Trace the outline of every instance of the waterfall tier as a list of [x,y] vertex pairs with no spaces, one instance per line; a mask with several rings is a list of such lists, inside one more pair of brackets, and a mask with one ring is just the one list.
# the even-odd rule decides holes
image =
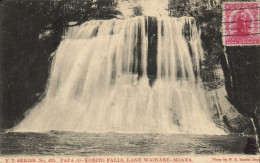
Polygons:
[[123,20],[114,19],[110,20],[93,20],[69,29],[64,39],[60,44],[53,59],[49,82],[44,99],[33,108],[19,125],[15,127],[15,131],[44,131],[53,130],[70,131],[103,132],[150,133],[148,132],[168,133],[209,134],[220,134],[224,133],[212,121],[204,91],[201,87],[201,81],[199,76],[200,62],[203,52],[200,39],[200,33],[197,29],[193,18],[167,18],[142,16]]

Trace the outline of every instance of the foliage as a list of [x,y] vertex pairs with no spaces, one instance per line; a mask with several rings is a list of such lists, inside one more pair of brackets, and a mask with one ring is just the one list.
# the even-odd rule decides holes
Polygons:
[[[258,135],[260,138],[260,77],[259,79],[260,73],[260,48],[256,46],[246,46],[224,47],[222,43],[222,12],[221,3],[211,3],[215,6],[209,6],[208,3],[192,3],[188,0],[171,0],[169,4],[169,11],[172,16],[180,17],[181,16],[190,16],[195,17],[196,20],[201,29],[201,38],[203,43],[203,47],[205,51],[205,59],[203,63],[204,68],[202,73],[214,72],[217,67],[220,63],[224,73],[226,90],[227,92],[227,97],[230,103],[236,108],[238,112],[245,116],[252,118]],[[213,80],[209,85],[213,85],[217,82]],[[258,139],[259,143],[260,145],[260,139]]]
[[98,0],[94,2],[93,0],[5,0],[0,3],[0,55],[1,61],[0,66],[1,82],[0,88],[1,92],[0,97],[0,121],[0,127],[4,127],[4,128],[13,126],[14,120],[21,120],[23,113],[40,99],[40,95],[44,92],[51,61],[50,55],[55,51],[61,40],[65,30],[70,25],[69,22],[73,21],[77,22],[77,25],[92,19],[108,19],[113,18],[120,12],[116,11],[116,0]]
[[142,6],[138,5],[140,6],[137,6],[133,7],[133,10],[134,16],[139,16],[143,15],[142,11],[143,12]]
[[201,31],[201,35],[202,45],[205,52],[204,55],[204,59],[202,63],[202,71],[201,76],[207,89],[214,89],[219,87],[223,84],[223,80],[220,79],[220,77],[215,75],[218,68],[219,69],[220,57],[224,52],[224,47],[222,44],[222,35],[221,30],[222,14],[221,5],[215,3],[214,8],[208,5],[207,1],[197,2],[196,1],[192,3],[188,0],[169,0],[169,11],[170,15],[174,17],[189,16],[194,17],[198,26],[200,27]]

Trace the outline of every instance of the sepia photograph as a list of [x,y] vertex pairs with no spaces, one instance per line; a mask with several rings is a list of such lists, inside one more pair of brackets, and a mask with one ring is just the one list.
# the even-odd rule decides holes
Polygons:
[[191,162],[196,163],[227,162],[260,163],[260,123],[260,0],[86,0],[0,0],[0,163],[91,163],[140,163],[150,162],[157,163],[172,163]]

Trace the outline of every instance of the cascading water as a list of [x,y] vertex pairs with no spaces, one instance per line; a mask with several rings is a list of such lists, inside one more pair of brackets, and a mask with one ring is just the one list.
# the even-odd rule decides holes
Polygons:
[[49,82],[45,98],[33,108],[22,122],[13,129],[17,131],[34,131],[38,132],[52,130],[70,131],[101,132],[147,133],[151,132],[162,133],[216,134],[223,134],[222,130],[217,127],[212,120],[209,112],[206,97],[199,78],[200,61],[203,53],[200,41],[200,34],[197,29],[193,18],[169,18],[140,16],[123,20],[114,19],[110,20],[93,20],[69,29],[64,40],[60,44],[53,61]]

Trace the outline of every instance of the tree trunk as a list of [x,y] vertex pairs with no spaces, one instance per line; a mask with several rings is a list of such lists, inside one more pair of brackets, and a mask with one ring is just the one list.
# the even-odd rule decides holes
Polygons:
[[260,119],[259,110],[260,112],[259,106],[257,107],[256,105],[256,111],[254,112],[256,112],[254,116],[252,117],[254,128],[256,135],[256,139],[258,144],[257,144],[259,148],[260,142]]

